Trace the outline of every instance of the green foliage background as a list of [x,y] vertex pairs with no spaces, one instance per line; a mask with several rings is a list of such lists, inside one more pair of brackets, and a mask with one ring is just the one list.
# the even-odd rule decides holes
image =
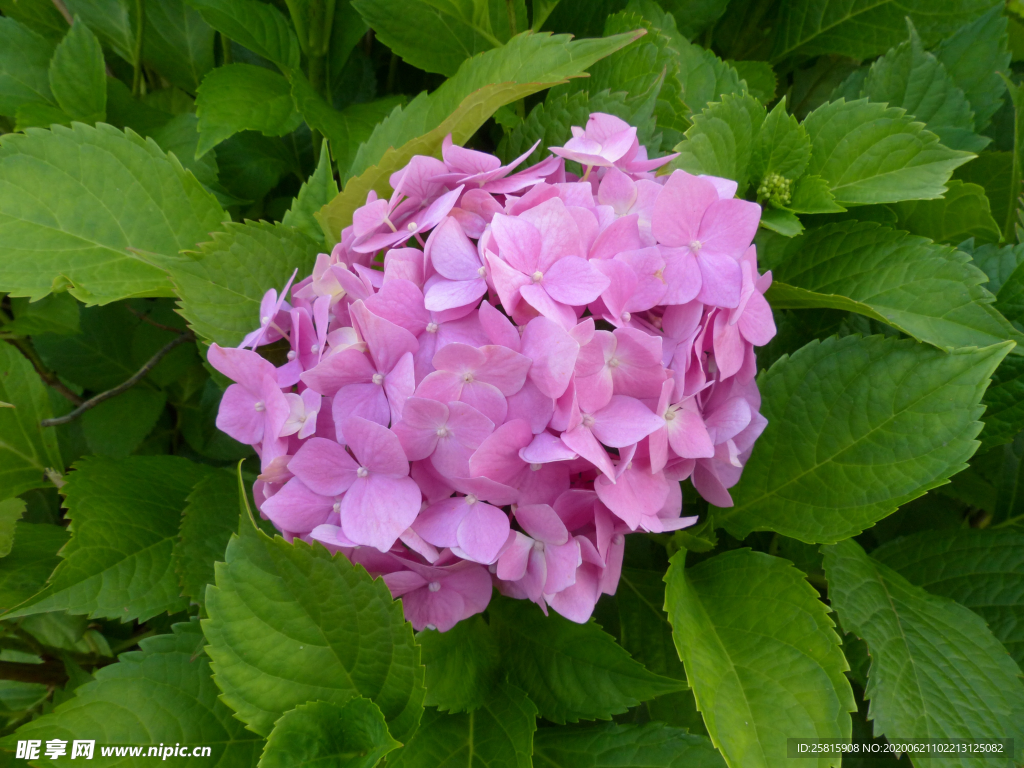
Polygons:
[[[995,761],[966,756],[910,761],[923,767],[1022,765],[1024,736],[1024,410],[1024,5],[980,0],[195,0],[0,0],[0,751],[0,764],[14,764],[17,741],[90,738],[102,745],[211,745],[209,765],[522,768],[784,768],[787,737],[869,740],[1014,738],[1017,753]],[[653,156],[679,152],[669,167],[735,178],[741,195],[764,206],[757,243],[780,333],[758,356],[768,424],[726,509],[715,509],[683,487],[696,527],[670,535],[630,535],[620,589],[582,626],[505,597],[447,633],[413,632],[383,583],[319,546],[287,542],[253,525],[246,490],[252,453],[213,426],[224,382],[203,360],[209,342],[234,346],[255,323],[260,296],[331,248],[370,189],[388,195],[388,176],[415,154],[439,154],[444,137],[511,159],[541,139],[534,161],[598,110],[632,121]],[[40,424],[125,381],[173,340],[178,343],[132,388],[58,427]],[[819,766],[860,766],[860,756],[815,758]],[[101,757],[94,764],[134,766],[147,758]],[[67,756],[34,765],[75,765]]]

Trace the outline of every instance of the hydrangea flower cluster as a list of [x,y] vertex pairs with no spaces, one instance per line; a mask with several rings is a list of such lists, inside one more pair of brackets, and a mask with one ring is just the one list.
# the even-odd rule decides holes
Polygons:
[[[415,628],[445,629],[486,608],[493,589],[549,607],[575,622],[586,622],[601,594],[616,592],[627,532],[669,532],[697,521],[682,515],[681,480],[688,478],[711,503],[724,506],[763,427],[753,347],[767,343],[776,330],[764,295],[772,276],[758,273],[753,239],[760,217],[759,205],[735,198],[735,182],[678,171],[655,178],[653,171],[672,157],[649,160],[632,127],[612,115],[594,114],[563,148],[533,167],[519,168],[537,145],[512,163],[444,141],[443,160],[418,155],[389,179],[394,192],[386,201],[371,192],[330,255],[320,254],[310,276],[262,299],[260,325],[236,348],[210,347],[209,362],[233,381],[222,400],[216,425],[239,441],[255,445],[263,468],[253,490],[258,508],[286,537],[317,541],[382,577]],[[288,362],[278,368],[254,350],[286,339]],[[581,164],[581,178],[565,170],[566,159]]]

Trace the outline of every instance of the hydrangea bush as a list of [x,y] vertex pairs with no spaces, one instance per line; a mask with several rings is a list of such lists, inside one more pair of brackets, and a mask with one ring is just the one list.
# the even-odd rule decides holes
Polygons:
[[[896,759],[918,766],[1024,766],[1024,502],[1024,244],[1024,16],[1017,4],[978,0],[859,4],[830,0],[331,0],[0,0],[0,752],[10,765],[172,765],[469,768],[790,768],[799,738],[844,745],[803,759],[821,766],[883,765]],[[930,738],[957,750],[924,757],[912,745]]]

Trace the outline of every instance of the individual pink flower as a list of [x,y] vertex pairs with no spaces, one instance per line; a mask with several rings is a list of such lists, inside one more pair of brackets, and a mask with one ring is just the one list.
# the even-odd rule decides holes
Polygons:
[[577,396],[581,409],[591,413],[610,403],[613,393],[642,399],[659,397],[665,375],[661,362],[661,339],[633,328],[618,328],[614,332],[596,331],[589,344],[581,348],[575,367]]
[[498,158],[488,153],[476,151],[455,145],[450,134],[442,142],[442,157],[449,172],[436,176],[432,180],[453,188],[459,185],[493,194],[511,194],[538,183],[555,170],[557,163],[556,158],[548,158],[521,172],[510,175],[513,170],[524,162],[539,145],[540,139],[528,150],[504,167]]
[[428,310],[438,311],[462,307],[477,303],[487,290],[486,268],[476,246],[471,242],[456,219],[449,217],[433,231],[428,239],[426,249],[431,264],[438,274],[428,280],[425,293],[425,305]]
[[260,327],[246,335],[239,347],[244,348],[249,347],[253,349],[264,344],[268,344],[287,336],[290,319],[285,299],[297,273],[295,269],[279,296],[274,288],[270,288],[263,296],[260,307]]
[[566,329],[576,325],[577,317],[572,307],[585,305],[596,299],[608,285],[608,279],[585,259],[580,257],[580,233],[575,221],[560,199],[553,198],[515,217],[496,215],[491,224],[495,243],[500,247],[500,258],[488,252],[487,259],[494,285],[507,312],[527,318],[520,306],[522,300],[537,313],[559,322]]
[[753,203],[736,199],[720,199],[717,190],[711,182],[679,170],[673,173],[655,203],[652,221],[652,233],[661,245],[682,249],[678,254],[683,261],[683,268],[700,287],[696,298],[706,304],[728,308],[738,307],[742,285],[742,275],[738,260],[750,245],[759,223],[760,207]]
[[429,459],[437,471],[448,477],[469,477],[469,458],[485,439],[494,429],[494,423],[475,408],[465,403],[456,401],[447,403],[413,396],[406,401],[402,420],[396,423],[393,428],[410,460]]
[[447,631],[460,621],[485,610],[490,601],[492,587],[490,575],[485,567],[464,561],[443,567],[429,567],[410,562],[404,562],[405,569],[384,574],[383,579],[395,599],[402,598],[405,615],[417,632],[426,629]]
[[770,307],[763,295],[771,284],[772,277],[770,271],[759,277],[757,273],[755,248],[751,245],[741,262],[743,280],[739,306],[727,312],[718,312],[714,322],[714,343],[715,359],[721,378],[726,378],[735,374],[740,370],[746,354],[746,345],[763,346],[774,337],[776,330]]
[[581,562],[580,545],[570,534],[552,507],[545,504],[519,506],[514,516],[526,533],[516,532],[509,546],[497,561],[496,575],[524,597],[544,606],[543,596],[557,593],[570,586],[575,582],[577,568]]
[[[569,469],[560,462],[567,458],[565,451],[575,458],[574,453],[562,446],[564,450],[560,452],[550,446],[542,454],[539,450],[530,455],[529,449],[540,436],[534,434],[529,424],[525,420],[518,419],[508,421],[483,440],[469,460],[470,477],[485,477],[497,483],[516,489],[515,502],[522,504],[550,503],[569,487]],[[561,444],[553,435],[547,435],[555,442]]]
[[420,514],[412,527],[426,541],[434,546],[450,548],[456,556],[486,565],[495,562],[510,536],[509,516],[498,508],[479,500],[473,494],[448,498],[431,505]]
[[664,468],[669,459],[669,446],[676,457],[688,459],[709,458],[715,455],[715,448],[696,400],[696,396],[689,396],[676,403],[671,403],[675,390],[675,382],[670,379],[663,382],[656,412],[663,420],[664,425],[649,436],[650,455],[653,471],[657,472]]
[[289,393],[284,395],[289,407],[289,414],[279,432],[280,436],[296,435],[300,439],[305,439],[316,432],[318,416],[322,403],[322,395],[308,388],[303,391],[301,395]]
[[622,448],[635,444],[662,426],[664,422],[638,399],[614,394],[607,404],[591,412],[580,409],[579,415],[570,421],[569,427],[561,436],[563,443],[588,461],[614,481],[614,469],[604,446]]
[[272,440],[278,437],[290,413],[289,405],[280,387],[275,367],[256,353],[248,350],[225,348],[213,343],[208,351],[208,360],[213,367],[235,382],[227,388],[219,406],[216,425],[220,430],[242,443],[255,444],[267,439]]
[[562,158],[580,163],[586,170],[584,180],[592,167],[611,167],[621,160],[631,151],[636,140],[636,128],[613,116],[600,113],[592,113],[585,129],[575,126],[570,127],[573,137],[562,147],[548,147],[552,152]]

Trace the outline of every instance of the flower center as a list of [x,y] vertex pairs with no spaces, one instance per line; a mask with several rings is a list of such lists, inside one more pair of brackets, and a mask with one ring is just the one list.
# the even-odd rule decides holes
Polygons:
[[271,318],[268,316],[264,316],[262,317],[261,318],[261,325],[265,326],[269,323]]
[[296,357],[296,353],[294,350],[290,350],[287,354],[286,356],[289,361],[293,361]]
[[693,240],[689,245],[690,249],[696,254],[700,251],[702,247],[702,243],[698,240]]
[[428,583],[428,590],[433,593],[435,593],[439,591],[441,587],[440,583],[436,581]]
[[535,472],[540,470],[542,466],[542,464],[538,463],[531,463],[530,465],[530,469]]
[[429,322],[426,326],[425,330],[429,333],[436,333],[438,330],[438,324],[434,322]]
[[333,505],[333,512],[338,513],[340,512],[340,502],[335,502]]
[[590,428],[594,425],[595,421],[594,416],[590,414],[582,414],[581,422],[585,427]]
[[356,472],[358,478],[364,478],[368,476],[368,471],[364,466],[359,466]]
[[535,540],[532,546],[533,550],[542,554],[545,550],[545,545],[543,541]]
[[468,372],[462,375],[462,380],[466,383],[472,383],[474,380],[473,374]]
[[261,412],[265,411],[265,405],[263,401],[257,401],[254,405],[254,411]]
[[440,426],[436,431],[436,435],[441,438],[446,437],[450,434],[446,426]]
[[477,271],[479,277],[484,278],[486,275],[486,268],[482,265]]
[[465,497],[465,503],[468,505],[472,505],[478,502],[478,498],[472,494],[467,494]]
[[372,383],[378,385],[382,385],[384,381],[384,376],[379,373],[375,373],[372,377]]
[[613,357],[608,361],[607,366],[612,369],[619,367],[620,363],[618,359]]
[[533,283],[540,283],[543,278],[543,272],[539,271],[535,271],[531,277]]
[[673,421],[676,417],[676,410],[677,410],[675,406],[670,406],[666,411],[663,418],[667,421]]
[[414,222],[410,222],[407,226],[407,230],[411,232],[415,231],[416,229],[416,225]]
[[622,322],[626,323],[630,322],[631,318],[631,313],[627,312],[629,311],[625,311],[620,315]]

